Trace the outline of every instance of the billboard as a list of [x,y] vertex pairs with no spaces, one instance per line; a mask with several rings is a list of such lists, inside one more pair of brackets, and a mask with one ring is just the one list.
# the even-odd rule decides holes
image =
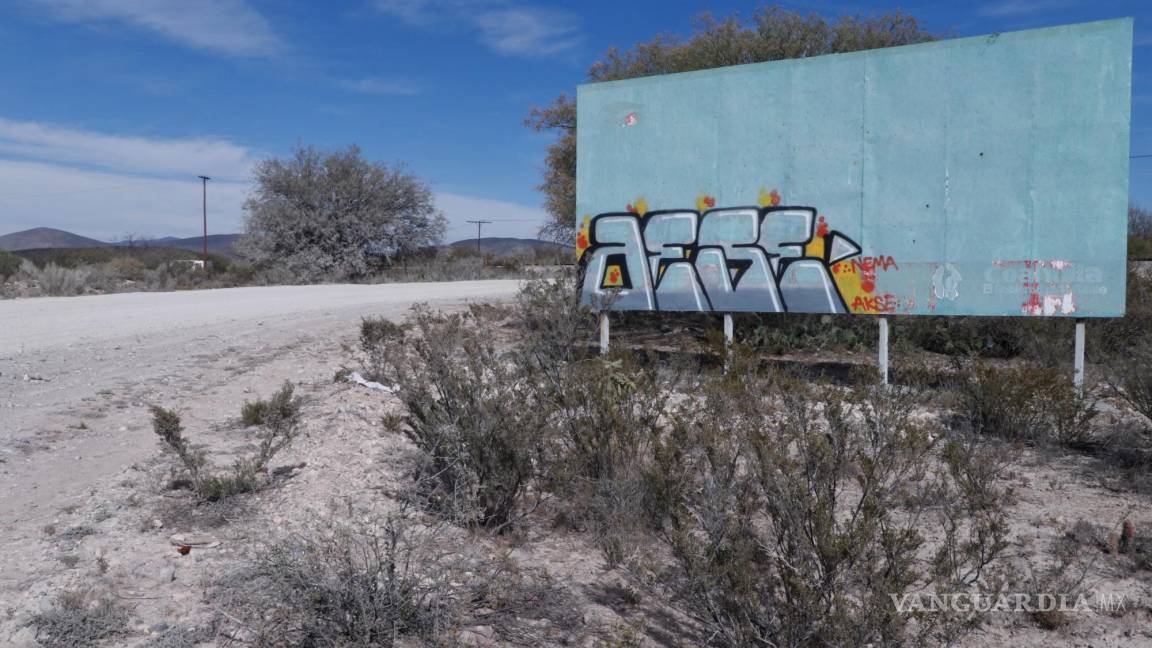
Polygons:
[[577,181],[577,254],[584,269],[583,301],[622,310],[948,315],[1120,316],[1124,313],[1132,34],[1132,20],[1122,19],[875,50],[585,85],[578,88]]

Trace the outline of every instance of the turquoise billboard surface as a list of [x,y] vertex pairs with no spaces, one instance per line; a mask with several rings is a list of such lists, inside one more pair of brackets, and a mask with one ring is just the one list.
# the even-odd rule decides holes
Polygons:
[[585,269],[584,300],[616,309],[950,315],[1120,316],[1124,313],[1132,34],[1132,20],[1122,19],[877,50],[586,85],[578,88],[577,253]]

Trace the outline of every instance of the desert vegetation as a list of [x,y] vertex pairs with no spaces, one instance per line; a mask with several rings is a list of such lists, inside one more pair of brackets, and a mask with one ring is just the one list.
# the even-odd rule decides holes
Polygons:
[[[724,346],[716,316],[614,312],[612,352],[597,352],[595,314],[579,305],[577,272],[527,281],[513,303],[474,303],[445,311],[418,305],[405,319],[370,317],[339,335],[344,349],[264,398],[246,391],[230,406],[190,412],[181,401],[126,403],[160,446],[155,458],[106,486],[107,502],[81,510],[88,522],[45,525],[36,540],[53,561],[55,591],[43,592],[34,611],[6,611],[30,640],[45,645],[757,647],[1147,645],[1152,597],[1152,377],[1152,277],[1131,265],[1126,316],[1090,326],[1088,381],[1082,391],[1071,383],[1071,320],[893,317],[893,384],[880,385],[874,361],[876,320],[861,316],[739,315],[736,345]],[[305,148],[294,159],[264,165],[266,190],[253,200],[252,272],[289,277],[312,265],[343,279],[444,278],[444,268],[391,240],[374,249],[329,239],[281,263],[274,256],[282,237],[312,236],[306,225],[317,218],[331,237],[345,225],[335,200],[318,212],[292,213],[291,197],[317,191],[312,176],[330,174],[352,185],[414,189],[416,237],[435,238],[438,223],[419,181],[392,167],[372,167],[352,151],[325,154]],[[611,52],[589,72],[593,81],[931,39],[904,15],[832,23],[768,8],[747,21],[708,21],[686,42],[659,38],[626,53]],[[549,154],[546,187],[556,237],[570,224],[575,121],[570,100],[562,99],[531,117],[538,128],[562,130]],[[370,201],[375,224],[397,233],[404,213]],[[1041,597],[1090,598],[1092,607],[1070,611],[1043,606]],[[516,273],[462,254],[450,259],[471,271]],[[120,544],[93,545],[111,528]],[[1118,595],[1106,609],[1095,596]]]

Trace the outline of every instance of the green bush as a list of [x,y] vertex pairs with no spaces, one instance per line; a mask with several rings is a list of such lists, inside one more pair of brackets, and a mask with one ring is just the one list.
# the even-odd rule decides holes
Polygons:
[[23,259],[6,251],[0,250],[0,280],[4,280],[20,271]]

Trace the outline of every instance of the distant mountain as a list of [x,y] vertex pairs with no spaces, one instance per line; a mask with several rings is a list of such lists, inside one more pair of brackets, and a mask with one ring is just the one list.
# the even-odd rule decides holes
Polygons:
[[40,227],[0,236],[0,250],[11,251],[48,248],[87,248],[108,246],[108,244],[100,241],[53,228]]
[[[176,238],[178,237],[170,237],[132,241],[131,246],[154,247],[168,247],[194,251],[203,251],[203,237]],[[213,234],[208,236],[208,247],[209,253],[227,256],[235,256],[233,245],[240,236],[239,234]],[[118,246],[129,246],[128,241],[120,241],[112,244]]]
[[[567,254],[573,252],[573,246],[560,244],[543,240],[505,237],[485,237],[479,239],[480,249],[483,254],[504,258],[514,257],[523,258],[532,258],[539,253],[546,254]],[[461,248],[476,249],[477,238],[459,240],[448,245],[451,248]]]

